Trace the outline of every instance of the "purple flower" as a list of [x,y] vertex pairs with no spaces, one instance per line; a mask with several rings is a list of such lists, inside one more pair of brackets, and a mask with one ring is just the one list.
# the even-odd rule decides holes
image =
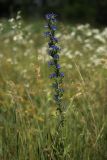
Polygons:
[[51,14],[46,14],[46,19],[48,20],[53,16]]
[[56,42],[57,43],[58,42],[58,38],[54,37],[51,37],[52,41]]
[[55,26],[51,26],[51,30],[56,31],[57,27]]
[[62,72],[60,72],[60,77],[64,77],[64,73]]
[[57,54],[56,54],[52,57],[56,60],[60,59],[59,58],[59,55]]
[[[52,67],[53,71],[54,72],[50,74],[49,77],[51,79],[54,81],[52,85],[52,88],[53,86],[55,92],[54,97],[55,102],[56,100],[57,108],[58,112],[59,110],[60,116],[64,110],[64,108],[62,104],[62,99],[63,93],[64,91],[62,87],[61,87],[62,85],[64,74],[65,73],[61,72],[61,67],[59,63],[59,56],[60,48],[61,47],[57,46],[58,40],[55,36],[55,33],[57,29],[56,24],[56,15],[53,13],[49,13],[51,14],[47,14],[46,17],[47,24],[46,24],[45,28],[49,28],[47,30],[47,32],[45,32],[46,38],[47,36],[49,40],[48,43],[48,53],[51,57],[51,59],[48,63],[48,67]],[[61,120],[62,126],[64,120],[63,116],[61,116]]]
[[51,45],[50,48],[51,48],[55,51],[58,51],[60,48],[59,47],[55,45]]
[[57,69],[60,69],[61,67],[58,63],[56,66]]
[[52,13],[48,13],[50,14],[46,14],[46,19],[49,20],[55,20],[56,14]]
[[47,31],[49,32],[45,32],[44,34],[46,37],[51,36],[51,32]]
[[54,61],[49,61],[48,63],[48,67],[52,66],[53,64],[54,66]]
[[49,78],[56,78],[57,77],[56,73],[51,73],[53,74],[50,74]]

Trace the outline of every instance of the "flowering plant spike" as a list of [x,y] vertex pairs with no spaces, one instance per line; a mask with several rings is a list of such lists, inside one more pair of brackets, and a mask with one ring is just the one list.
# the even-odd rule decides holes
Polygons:
[[[52,13],[49,14],[47,14],[46,17],[47,25],[45,26],[47,29],[46,33],[45,31],[46,38],[47,36],[49,40],[48,45],[48,53],[51,58],[52,59],[48,62],[48,66],[51,67],[52,67],[53,71],[54,72],[49,75],[50,80],[51,79],[53,79],[54,83],[53,81],[52,87],[53,87],[55,91],[54,95],[54,99],[57,105],[57,113],[59,113],[57,118],[58,118],[57,124],[53,140],[52,142],[53,154],[58,160],[59,158],[59,154],[62,158],[63,157],[64,149],[63,137],[61,136],[62,134],[62,129],[64,125],[64,110],[62,102],[62,98],[64,90],[63,89],[61,86],[62,86],[62,82],[64,75],[64,73],[60,71],[61,69],[61,67],[59,63],[60,55],[59,57],[60,47],[58,45],[58,40],[56,36],[55,35],[56,29],[57,31],[56,22],[56,15]],[[58,156],[56,153],[56,149],[57,150]]]
[[62,101],[63,92],[64,92],[63,88],[61,87],[62,83],[62,80],[64,76],[64,73],[60,71],[61,69],[61,65],[60,67],[59,61],[60,55],[59,57],[60,47],[58,45],[58,40],[56,36],[55,35],[56,29],[57,31],[56,22],[56,14],[52,13],[48,14],[46,14],[46,19],[47,23],[45,27],[48,30],[45,32],[45,36],[49,38],[48,47],[49,47],[48,52],[49,56],[51,56],[52,60],[48,62],[48,66],[53,68],[53,70],[54,72],[49,75],[50,80],[51,79],[54,79],[54,81],[53,85],[52,85],[55,90],[54,99],[56,101],[57,105],[57,111],[58,109],[59,113],[62,113],[63,112]]

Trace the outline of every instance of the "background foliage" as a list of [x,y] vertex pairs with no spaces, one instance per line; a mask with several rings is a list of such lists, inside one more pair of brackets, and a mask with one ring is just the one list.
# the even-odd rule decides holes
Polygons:
[[107,23],[107,1],[105,0],[65,0],[25,0],[0,0],[0,15],[3,16],[7,16],[12,15],[17,12],[15,11],[22,10],[26,17],[38,17],[43,16],[45,12],[53,11],[59,14],[61,19],[63,19],[71,21],[85,22],[88,21],[92,23],[96,23],[106,25]]

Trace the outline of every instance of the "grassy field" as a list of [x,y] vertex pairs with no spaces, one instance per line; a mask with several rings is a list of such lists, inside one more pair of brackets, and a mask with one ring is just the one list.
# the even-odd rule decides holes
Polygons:
[[44,27],[45,22],[41,21],[37,21],[30,23],[23,22],[20,16],[17,16],[16,19],[4,20],[0,21],[0,160],[107,160],[107,28],[100,29],[92,28],[89,24],[83,25],[77,25],[73,26],[68,24],[63,24],[58,21],[58,31],[55,36],[60,40],[59,44],[61,48],[60,57],[61,70],[65,73],[63,84],[64,84],[64,93],[63,102],[65,106],[65,122],[61,136],[63,140],[64,148],[63,155],[59,155],[56,149],[57,158],[54,158],[51,146],[52,142],[52,137],[54,134],[58,119],[56,112],[56,106],[53,100],[53,91],[51,87],[52,81],[48,78],[50,73],[47,63],[49,59],[47,52],[47,41],[43,34],[45,30]]

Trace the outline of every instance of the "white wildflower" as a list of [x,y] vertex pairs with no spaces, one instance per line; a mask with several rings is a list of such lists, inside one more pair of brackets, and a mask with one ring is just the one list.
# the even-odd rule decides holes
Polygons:
[[95,35],[94,38],[100,42],[105,43],[106,43],[106,40],[99,34]]
[[75,51],[74,54],[76,56],[82,56],[83,54],[79,51]]
[[65,55],[70,59],[74,58],[73,57],[72,53],[70,52],[72,51],[67,51]]
[[16,20],[13,18],[12,18],[8,20],[10,21],[8,22],[12,23]]

